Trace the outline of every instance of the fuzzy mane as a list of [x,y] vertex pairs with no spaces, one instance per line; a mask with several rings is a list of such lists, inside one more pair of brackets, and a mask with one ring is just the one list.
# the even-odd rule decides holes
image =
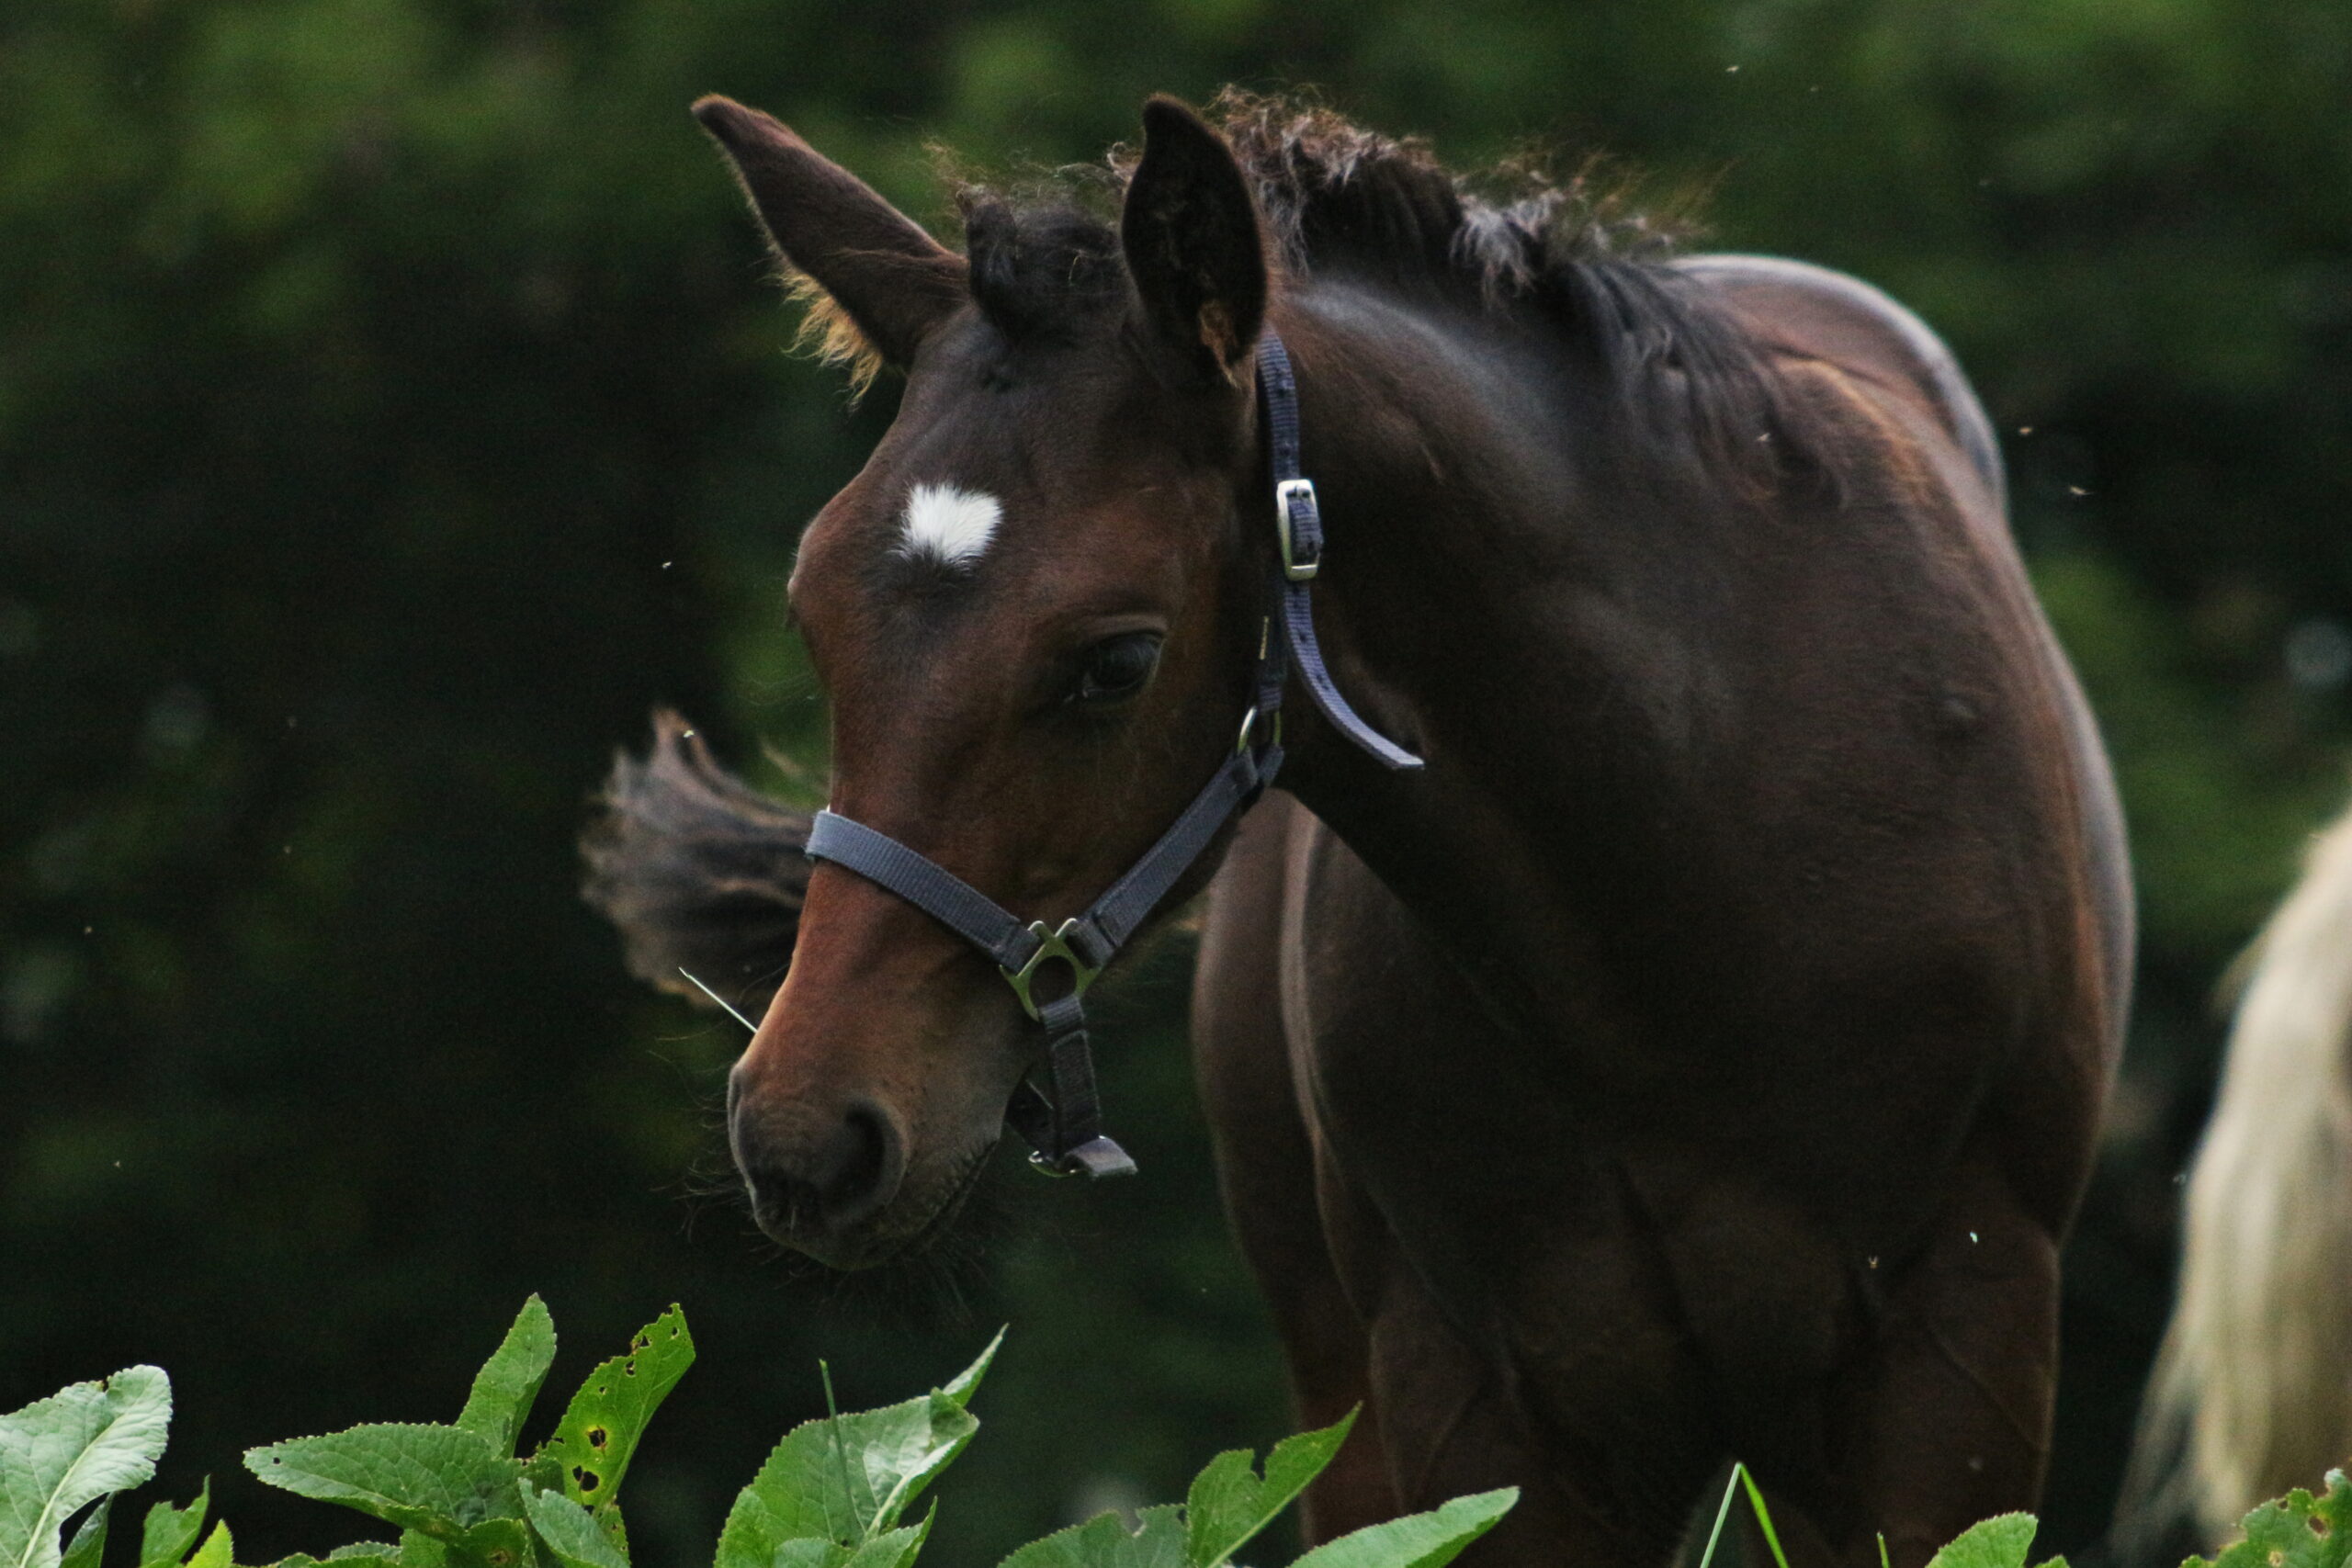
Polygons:
[[[1283,265],[1298,273],[1346,267],[1383,272],[1397,279],[1468,284],[1491,302],[1532,291],[1565,265],[1601,261],[1657,261],[1668,254],[1686,226],[1631,209],[1623,183],[1609,181],[1597,163],[1562,179],[1539,157],[1518,158],[1466,176],[1446,169],[1420,137],[1393,138],[1362,128],[1321,104],[1227,88],[1209,109],[1251,182]],[[1112,166],[1123,185],[1140,154],[1123,147],[1112,153]]]
[[[1532,310],[1570,333],[1599,361],[1623,408],[1657,431],[1684,430],[1717,457],[1751,457],[1757,428],[1790,429],[1746,336],[1667,262],[1691,227],[1684,211],[1645,212],[1632,206],[1625,183],[1594,162],[1564,177],[1538,158],[1520,158],[1467,175],[1447,169],[1421,139],[1385,137],[1310,100],[1227,89],[1208,109],[1256,192],[1277,270],[1295,276],[1348,273],[1407,292],[1436,291],[1488,310]],[[1113,216],[1141,152],[1121,145],[1095,171],[1061,171],[1043,191],[955,179],[975,301],[1012,338],[1050,337],[1078,333],[1124,307],[1129,291]],[[846,365],[861,390],[881,363],[843,313],[805,277],[793,279],[795,295],[809,303],[800,339],[829,362]],[[1776,456],[1799,458],[1805,444],[1792,440]]]

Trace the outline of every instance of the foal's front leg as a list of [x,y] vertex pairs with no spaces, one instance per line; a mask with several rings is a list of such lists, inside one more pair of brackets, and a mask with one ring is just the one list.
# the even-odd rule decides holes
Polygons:
[[1966,1527],[1993,1515],[2036,1506],[2047,1460],[2056,1380],[2059,1299],[2058,1243],[2017,1198],[1994,1156],[1980,1147],[1962,1156],[1939,1222],[1925,1251],[1889,1292],[1872,1362],[1851,1380],[1843,1409],[1833,1413],[1858,1450],[1853,1486],[1837,1517],[1822,1519],[1846,1568],[1877,1568],[1882,1530],[1894,1568],[1917,1568]]
[[1295,1100],[1282,1020],[1277,965],[1285,837],[1306,815],[1288,795],[1272,793],[1241,824],[1234,848],[1213,886],[1196,973],[1193,1023],[1196,1070],[1216,1148],[1221,1187],[1237,1238],[1270,1306],[1284,1348],[1298,1419],[1304,1427],[1323,1427],[1361,1408],[1350,1440],[1304,1499],[1303,1530],[1310,1545],[1391,1517],[1399,1511],[1388,1477],[1379,1412],[1369,1380],[1367,1335],[1333,1269],[1317,1203],[1313,1152]]

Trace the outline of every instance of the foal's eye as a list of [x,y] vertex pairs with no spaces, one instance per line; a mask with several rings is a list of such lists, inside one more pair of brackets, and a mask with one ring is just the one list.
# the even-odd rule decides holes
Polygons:
[[1159,634],[1133,633],[1106,639],[1087,651],[1077,685],[1071,694],[1072,700],[1088,705],[1111,705],[1133,696],[1148,682],[1156,667],[1162,644]]

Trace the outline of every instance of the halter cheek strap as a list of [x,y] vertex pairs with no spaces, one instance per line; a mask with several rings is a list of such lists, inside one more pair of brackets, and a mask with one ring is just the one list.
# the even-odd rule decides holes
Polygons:
[[[1161,837],[1092,906],[1053,930],[1043,920],[1025,922],[928,858],[882,832],[825,809],[816,815],[805,853],[841,865],[922,908],[994,961],[1043,1034],[1040,1067],[1023,1079],[1007,1108],[1006,1120],[1034,1147],[1033,1162],[1051,1173],[1099,1179],[1135,1173],[1133,1159],[1103,1132],[1082,1001],[1086,990],[1235,814],[1262,793],[1282,765],[1280,707],[1294,661],[1311,700],[1333,727],[1388,768],[1419,769],[1423,762],[1373,731],[1332,684],[1315,636],[1309,588],[1323,560],[1324,538],[1313,484],[1300,475],[1295,381],[1284,346],[1270,327],[1258,344],[1258,389],[1266,421],[1278,534],[1280,616],[1262,639],[1251,695],[1233,751]],[[1068,977],[1049,1000],[1037,996],[1048,964],[1065,966]]]

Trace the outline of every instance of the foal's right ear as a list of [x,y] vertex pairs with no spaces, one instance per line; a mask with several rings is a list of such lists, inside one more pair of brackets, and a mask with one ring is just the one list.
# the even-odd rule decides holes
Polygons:
[[965,299],[966,264],[855,176],[820,155],[795,132],[767,115],[715,95],[696,101],[692,113],[728,155],[762,223],[787,264],[814,282],[865,341],[842,356],[859,358],[858,345],[899,369],[910,365],[922,339]]

